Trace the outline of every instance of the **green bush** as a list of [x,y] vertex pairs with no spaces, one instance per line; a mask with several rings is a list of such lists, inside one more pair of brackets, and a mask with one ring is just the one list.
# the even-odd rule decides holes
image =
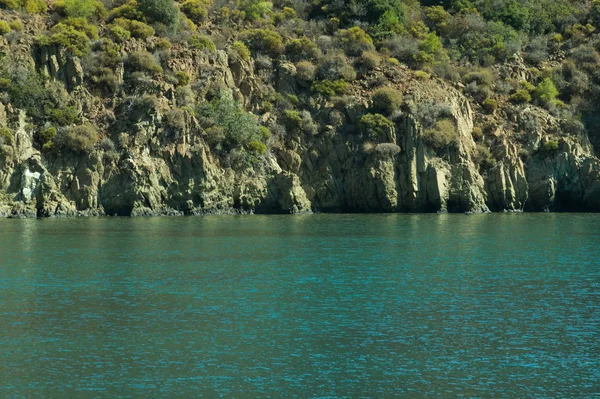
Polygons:
[[198,34],[194,34],[188,39],[188,44],[191,48],[199,50],[205,50],[212,53],[216,51],[216,47],[213,41],[207,36]]
[[138,10],[138,4],[136,0],[131,0],[120,6],[113,8],[110,13],[109,20],[112,21],[116,19],[121,18],[129,20],[133,20],[144,21],[145,19],[143,13]]
[[267,146],[262,142],[258,140],[255,139],[248,142],[247,147],[249,151],[254,152],[258,154],[263,155],[267,152]]
[[164,114],[162,121],[163,121],[163,126],[167,129],[177,133],[182,132],[186,128],[185,117],[185,113],[182,109],[178,108],[172,108]]
[[38,44],[45,45],[55,44],[65,48],[66,51],[76,56],[82,56],[88,52],[90,40],[86,34],[75,29],[74,27],[59,23],[51,29],[51,35],[38,37],[37,40]]
[[259,133],[261,141],[266,143],[267,142],[270,140],[271,136],[272,136],[270,131],[267,127],[263,126],[260,126],[259,129]]
[[388,119],[383,115],[375,113],[375,114],[370,113],[362,116],[359,121],[359,128],[362,133],[366,136],[376,138],[376,137],[383,138],[387,138],[386,135],[389,132],[394,128],[394,123]]
[[191,79],[189,74],[187,72],[183,71],[178,71],[175,75],[176,78],[178,82],[178,86],[184,86],[189,84]]
[[436,151],[449,150],[458,146],[458,138],[459,138],[457,129],[454,123],[448,119],[443,119],[436,122],[433,127],[424,131],[423,136],[423,141],[429,146],[436,150]]
[[534,97],[538,100],[543,103],[550,103],[555,101],[557,96],[559,92],[554,83],[550,78],[546,78],[541,81],[535,89],[534,93]]
[[169,28],[173,28],[178,20],[179,10],[173,0],[138,0],[138,9],[151,21],[163,24]]
[[102,4],[95,0],[64,0],[64,8],[65,12],[68,17],[84,18],[88,18],[92,16],[95,12],[98,6],[103,7]]
[[91,125],[81,125],[67,129],[64,133],[57,137],[60,147],[77,153],[88,152],[94,148],[94,146],[98,139],[96,128]]
[[109,28],[109,30],[111,35],[117,43],[122,43],[129,39],[132,33],[128,30],[119,25],[114,25]]
[[114,20],[114,24],[123,28],[129,31],[133,37],[138,38],[143,40],[154,35],[155,31],[152,27],[148,25],[143,22],[122,18],[118,18]]
[[21,1],[17,0],[0,0],[0,8],[5,8],[14,10],[19,8],[22,6]]
[[243,42],[239,41],[235,41],[232,45],[232,49],[237,52],[238,56],[243,60],[245,61],[249,61],[251,56],[251,55],[250,51]]
[[241,145],[246,145],[253,140],[260,140],[259,131],[257,121],[253,115],[247,112],[234,100],[231,92],[222,90],[210,102],[199,105],[196,110],[199,119],[207,134],[207,140],[212,147],[218,150],[230,151],[235,148]]
[[50,150],[53,146],[53,141],[57,134],[57,129],[51,126],[49,127],[43,128],[37,131],[35,135],[35,138],[42,148],[42,150],[46,151]]
[[49,120],[53,122],[59,126],[65,126],[73,124],[77,122],[79,118],[78,110],[76,106],[67,106],[58,108],[48,107],[45,112]]
[[296,77],[303,81],[308,82],[313,81],[315,77],[316,69],[315,65],[309,61],[301,61],[296,64]]
[[366,51],[361,54],[360,58],[356,63],[361,70],[366,71],[371,71],[376,68],[380,66],[381,62],[381,56],[375,51]]
[[365,51],[370,51],[374,50],[373,40],[366,32],[359,27],[353,27],[348,29],[339,31],[337,35],[341,45],[347,55],[352,56],[360,56]]
[[482,104],[482,109],[483,107],[484,111],[490,114],[494,113],[498,107],[498,104],[496,100],[490,98],[486,98]]
[[471,71],[464,75],[463,80],[466,84],[470,83],[475,82],[480,85],[490,86],[495,82],[495,78],[491,71],[484,69],[478,69],[480,70]]
[[326,97],[331,97],[343,94],[346,92],[348,84],[342,80],[333,81],[327,80],[321,80],[313,83],[311,87],[312,92],[322,95]]
[[14,139],[12,133],[9,128],[3,127],[1,128],[0,129],[0,144],[11,145],[12,145]]
[[294,62],[297,62],[303,60],[313,60],[319,57],[320,51],[316,43],[305,37],[298,39],[293,39],[288,42],[285,47],[285,52],[288,58]]
[[151,54],[147,52],[138,52],[140,51],[130,53],[127,59],[127,65],[130,71],[147,72],[153,74],[157,74],[162,73],[162,68]]
[[8,22],[2,21],[0,21],[0,35],[3,35],[8,33],[12,31],[12,29]]
[[23,31],[24,27],[24,26],[21,20],[19,19],[15,19],[9,23],[10,28],[15,31],[19,32]]
[[184,2],[181,6],[182,11],[189,19],[195,23],[200,23],[204,21],[208,15],[208,6],[213,2],[209,0],[189,0]]
[[391,115],[394,111],[398,110],[403,100],[401,92],[397,90],[390,87],[387,87],[376,90],[372,97],[372,108],[373,112],[386,115]]
[[171,49],[172,45],[170,41],[166,38],[160,38],[154,43],[153,47],[155,51],[166,51]]
[[528,90],[520,89],[522,90],[517,90],[515,93],[510,96],[510,101],[517,104],[521,104],[531,102],[532,98]]
[[273,4],[274,3],[266,1],[258,0],[246,0],[242,2],[242,9],[245,15],[248,20],[253,21],[258,19],[272,12]]
[[543,144],[542,148],[542,152],[547,155],[553,154],[557,152],[559,148],[559,142],[556,140],[550,140]]
[[251,50],[257,53],[264,53],[274,57],[278,56],[284,51],[283,39],[278,33],[267,29],[253,29],[243,33],[242,36],[245,43]]

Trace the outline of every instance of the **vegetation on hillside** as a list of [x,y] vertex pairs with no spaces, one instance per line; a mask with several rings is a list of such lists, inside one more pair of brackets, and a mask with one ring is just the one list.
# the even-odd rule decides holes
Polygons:
[[[35,46],[58,46],[68,56],[81,58],[89,90],[120,110],[133,110],[118,104],[148,104],[155,100],[156,89],[161,83],[174,84],[177,111],[198,118],[209,143],[219,150],[265,153],[273,139],[259,133],[268,119],[258,117],[267,113],[277,115],[277,126],[267,126],[279,135],[290,129],[316,134],[323,125],[338,126],[340,117],[333,112],[327,115],[315,113],[315,103],[326,101],[345,107],[359,80],[372,96],[372,106],[357,125],[347,127],[372,136],[380,136],[403,103],[402,93],[388,81],[402,63],[412,69],[416,79],[440,78],[457,85],[491,119],[503,106],[533,104],[574,123],[583,123],[595,144],[600,142],[600,114],[597,110],[600,98],[600,0],[450,0],[442,3],[427,0],[275,0],[179,0],[0,0],[0,31],[5,43],[17,43],[21,36],[35,34]],[[65,148],[75,151],[88,151],[101,136],[92,131],[84,114],[63,86],[21,63],[6,50],[0,52],[0,100],[27,111],[45,148]],[[232,60],[253,64],[260,81],[262,97],[251,104],[242,104],[198,76],[171,68],[170,59],[183,50],[209,54],[224,49]],[[445,151],[455,144],[454,126],[443,119],[428,130],[426,137],[436,149]],[[290,93],[276,83],[272,71],[283,63],[293,63],[296,79],[301,83],[299,92]],[[501,78],[498,72],[502,65],[521,62],[526,63],[519,78]],[[23,27],[39,26],[40,17],[45,21],[46,31],[32,32]],[[116,73],[119,65],[124,65],[123,80]],[[387,71],[371,79],[373,71]],[[10,142],[9,135],[3,132],[3,142]],[[50,136],[43,134],[48,131],[59,132]]]

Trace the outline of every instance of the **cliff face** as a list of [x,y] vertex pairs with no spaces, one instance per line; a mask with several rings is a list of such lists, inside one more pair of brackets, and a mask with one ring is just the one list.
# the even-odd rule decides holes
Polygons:
[[[0,104],[0,127],[10,126],[15,139],[4,143],[0,152],[0,216],[151,215],[193,214],[235,212],[290,213],[321,211],[382,212],[433,212],[540,211],[545,210],[600,211],[600,164],[585,133],[537,107],[509,105],[494,117],[497,123],[481,132],[483,137],[474,134],[475,125],[491,117],[474,111],[472,103],[462,93],[440,79],[416,79],[409,70],[403,70],[403,77],[391,79],[391,85],[404,92],[404,105],[394,113],[394,124],[378,135],[348,133],[345,127],[356,125],[369,106],[369,91],[356,86],[351,100],[342,106],[325,100],[313,103],[310,113],[323,121],[335,114],[335,123],[323,123],[309,131],[300,129],[275,136],[267,153],[249,160],[226,156],[210,147],[196,117],[187,111],[179,115],[176,126],[165,124],[167,111],[178,103],[173,83],[154,84],[146,89],[159,99],[142,112],[126,109],[129,104],[101,100],[91,93],[79,59],[63,55],[59,49],[26,43],[12,47],[28,64],[64,85],[82,115],[99,128],[100,135],[118,145],[96,144],[92,151],[42,151],[34,136],[35,126],[30,123],[26,113],[10,104]],[[170,70],[183,71],[205,83],[200,88],[216,83],[226,88],[249,109],[254,109],[262,94],[253,65],[218,51],[212,54],[184,51],[168,60]],[[456,135],[454,143],[441,151],[427,139],[427,127],[444,118],[454,126]],[[277,89],[294,95],[303,91],[303,83],[292,66],[282,63],[276,66]],[[265,113],[262,119],[277,124],[274,114]],[[123,80],[122,65],[115,72]],[[486,163],[481,162],[481,153],[486,154]],[[558,147],[544,144],[553,141]]]

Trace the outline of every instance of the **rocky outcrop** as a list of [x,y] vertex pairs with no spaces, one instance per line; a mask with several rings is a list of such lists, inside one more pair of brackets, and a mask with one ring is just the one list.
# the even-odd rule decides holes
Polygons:
[[[369,93],[358,93],[342,107],[333,101],[314,102],[305,119],[318,119],[317,127],[280,132],[266,155],[225,154],[210,147],[206,136],[193,114],[184,112],[175,126],[167,127],[164,122],[168,108],[177,105],[174,84],[163,82],[147,88],[158,100],[146,109],[135,109],[126,98],[111,115],[110,104],[99,100],[86,91],[80,60],[63,55],[56,47],[36,47],[33,56],[36,67],[58,82],[63,82],[82,113],[99,127],[102,139],[113,145],[98,145],[90,152],[75,152],[65,149],[44,152],[34,138],[34,128],[23,111],[0,103],[0,127],[11,126],[15,139],[0,148],[0,216],[171,215],[217,213],[294,213],[338,211],[357,212],[461,212],[571,210],[600,211],[600,165],[585,133],[533,106],[511,107],[496,130],[487,132],[477,144],[472,135],[477,117],[467,97],[440,80],[412,80],[402,84],[406,104],[393,115],[394,124],[374,137],[357,130],[361,116],[369,111]],[[215,87],[228,89],[249,109],[257,109],[260,99],[266,98],[252,64],[219,50],[211,54],[183,50],[167,62],[169,70],[185,72],[197,82],[195,96],[204,97]],[[442,152],[430,146],[424,135],[432,117],[447,119],[457,131],[454,146]],[[278,91],[292,97],[305,88],[297,80],[294,64],[282,61],[273,73]],[[480,164],[476,155],[479,145],[491,149],[492,164]],[[524,72],[518,60],[503,73],[520,77]],[[419,112],[421,106],[444,110],[444,116]],[[268,112],[261,117],[272,124],[281,124]],[[559,142],[558,148],[544,146],[550,140]],[[116,75],[122,80],[124,70],[117,68]]]

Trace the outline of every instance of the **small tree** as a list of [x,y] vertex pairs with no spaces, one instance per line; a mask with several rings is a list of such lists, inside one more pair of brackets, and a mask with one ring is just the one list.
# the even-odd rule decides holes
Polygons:
[[557,96],[560,93],[550,78],[546,78],[541,82],[539,83],[534,92],[535,98],[543,103],[550,103],[555,101]]
[[399,108],[402,103],[402,93],[399,91],[390,87],[386,87],[377,90],[373,95],[372,99],[373,103],[372,107],[374,112],[386,115],[390,115]]
[[171,28],[175,25],[178,19],[179,10],[176,6],[173,0],[139,0],[138,5],[139,10],[152,21],[161,23]]
[[68,17],[88,18],[93,15],[96,9],[96,1],[92,0],[64,0],[64,8],[65,12]]

